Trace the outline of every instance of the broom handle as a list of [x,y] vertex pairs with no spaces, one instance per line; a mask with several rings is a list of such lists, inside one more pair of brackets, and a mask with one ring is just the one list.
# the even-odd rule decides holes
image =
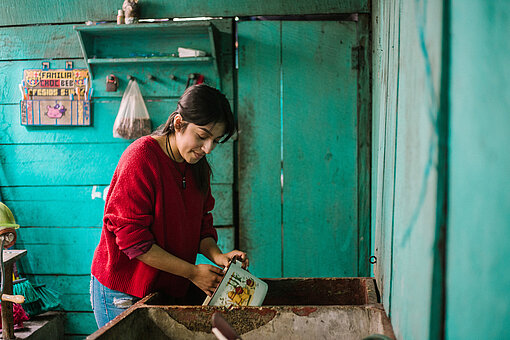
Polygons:
[[20,295],[16,295],[2,294],[1,296],[1,300],[10,302],[20,304],[24,303],[25,299],[24,296]]

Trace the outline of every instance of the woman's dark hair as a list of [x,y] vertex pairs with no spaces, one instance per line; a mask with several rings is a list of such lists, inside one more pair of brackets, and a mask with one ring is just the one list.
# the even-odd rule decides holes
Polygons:
[[[236,131],[234,119],[230,105],[226,97],[218,90],[206,84],[199,84],[188,87],[178,101],[176,110],[170,115],[165,124],[162,125],[152,134],[157,135],[170,135],[175,133],[174,119],[177,114],[181,115],[183,119],[182,129],[184,130],[189,122],[196,125],[203,126],[213,123],[223,123],[225,126],[225,132],[220,143],[224,143],[229,140]],[[205,156],[195,164],[191,165],[192,172],[201,192],[206,193],[209,187],[209,183],[212,172],[211,168]]]

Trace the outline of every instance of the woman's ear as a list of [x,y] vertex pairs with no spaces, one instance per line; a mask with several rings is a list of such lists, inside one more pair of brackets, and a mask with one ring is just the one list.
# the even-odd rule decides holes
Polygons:
[[180,131],[182,127],[182,116],[180,114],[176,114],[174,118],[174,127],[176,132],[180,132]]

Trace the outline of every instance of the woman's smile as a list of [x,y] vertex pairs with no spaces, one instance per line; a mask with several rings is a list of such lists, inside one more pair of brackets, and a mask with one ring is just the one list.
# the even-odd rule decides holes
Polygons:
[[201,159],[205,154],[206,153],[199,153],[195,151],[192,151],[194,155],[194,156],[197,160],[197,161]]

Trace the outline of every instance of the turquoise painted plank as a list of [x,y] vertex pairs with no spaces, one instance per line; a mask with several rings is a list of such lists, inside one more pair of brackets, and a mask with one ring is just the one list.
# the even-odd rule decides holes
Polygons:
[[233,142],[228,142],[223,144],[218,144],[211,154],[207,155],[207,158],[211,166],[213,173],[212,179],[212,183],[233,184]]
[[370,36],[370,16],[361,14],[358,17],[357,31],[358,49],[358,92],[357,96],[358,118],[358,224],[359,228],[358,239],[358,276],[371,276],[371,266],[369,261],[372,254],[371,223],[371,176],[372,138],[371,123],[372,119],[371,112],[371,56],[372,50]]
[[283,236],[284,276],[294,277],[341,276],[358,276],[358,208],[357,71],[353,69],[352,48],[357,45],[356,22],[282,22],[283,108]]
[[[386,116],[387,150],[385,156],[393,165],[384,184],[388,188],[387,195],[383,194],[383,215],[385,228],[392,229],[392,238],[389,242],[391,251],[391,267],[390,296],[384,300],[390,303],[390,315],[397,338],[426,339],[437,338],[437,334],[430,333],[433,326],[432,307],[435,303],[433,293],[434,254],[436,234],[437,210],[443,208],[437,206],[437,190],[438,186],[437,165],[438,130],[436,121],[439,108],[440,81],[442,72],[442,21],[436,18],[442,18],[443,2],[435,1],[424,4],[400,1],[389,4],[387,10],[390,14],[387,18],[390,29],[386,47],[388,55],[388,83]],[[387,286],[383,294],[388,294]]]
[[105,184],[110,182],[116,165],[126,145],[114,143],[105,143],[101,144],[78,144],[60,145],[56,144],[38,145],[0,145],[0,162],[2,169],[0,181],[4,186],[35,185],[82,185],[90,183],[97,184]]
[[[510,182],[509,177],[510,155],[508,151],[510,118],[510,68],[508,62],[510,43],[506,35],[510,22],[510,3],[506,1],[450,1],[451,10],[450,25],[451,59],[449,81],[450,115],[449,172],[449,214],[447,240],[446,311],[446,339],[510,339],[510,274],[507,261],[510,256]],[[466,295],[473,299],[465,299]]]
[[232,188],[232,184],[211,184],[211,190],[212,194],[215,199],[215,206],[212,211],[214,224],[216,226],[234,225],[233,216],[233,198],[232,196],[233,192]]
[[[370,6],[368,0],[346,0],[306,1],[302,0],[294,1],[278,1],[261,3],[254,0],[244,0],[240,1],[228,0],[219,0],[214,2],[190,0],[170,4],[164,0],[155,0],[142,4],[141,9],[141,18],[199,17],[200,16],[225,17],[263,15],[321,14],[326,13],[346,13],[369,12]],[[60,0],[38,1],[22,0],[4,0],[4,10],[0,15],[0,22],[4,25],[17,25],[47,23],[84,22],[88,20],[95,21],[109,21],[114,22],[116,19],[117,9],[121,8],[122,2],[112,0],[108,0],[92,5],[86,2],[75,0],[69,0],[64,2]]]
[[374,31],[377,42],[376,49],[380,50],[380,57],[374,60],[374,101],[374,112],[377,111],[379,127],[378,154],[377,177],[377,192],[375,217],[376,221],[375,228],[376,237],[375,246],[375,254],[377,258],[375,273],[378,280],[378,286],[382,293],[382,300],[386,310],[391,317],[391,285],[393,260],[392,256],[394,196],[396,127],[396,106],[398,91],[399,30],[399,23],[400,17],[399,2],[378,2],[379,9],[376,20],[379,24]]
[[[58,187],[1,187],[2,202],[10,208],[14,215],[17,223],[24,227],[101,227],[104,207],[104,202],[101,196],[105,193],[105,185],[91,186],[68,187],[70,186]],[[68,232],[72,232],[71,228]]]
[[372,274],[376,279],[377,285],[380,292],[384,292],[383,282],[386,270],[382,270],[382,256],[384,248],[379,246],[383,243],[383,233],[381,232],[380,215],[381,193],[382,187],[381,182],[383,167],[384,140],[382,138],[384,135],[384,116],[381,112],[384,101],[381,95],[382,90],[381,81],[383,68],[383,64],[382,60],[384,55],[382,42],[384,34],[381,28],[381,14],[384,7],[379,1],[374,1],[372,5],[372,44],[373,52],[371,56],[372,62],[372,163],[371,186],[371,246],[372,254],[378,258],[378,262],[372,266]]
[[85,336],[91,334],[97,330],[97,325],[94,316],[92,312],[67,312],[65,320],[65,334],[76,335],[81,334]]
[[239,47],[238,102],[238,118],[240,129],[238,145],[239,179],[239,208],[240,248],[248,252],[252,272],[259,277],[282,277],[281,238],[281,202],[280,113],[280,22],[241,22],[238,26]]
[[[0,145],[0,164],[1,168],[0,183],[5,186],[52,185],[67,185],[106,184],[110,182],[117,163],[126,145],[117,143],[99,143],[97,144],[76,144],[60,145],[56,144],[36,145]],[[233,183],[232,158],[232,143],[225,143],[216,148],[209,156],[214,173],[213,183]]]
[[28,274],[51,274],[82,275],[90,273],[90,267],[94,251],[99,241],[101,228],[22,228],[17,231],[18,238],[15,247],[18,249],[26,249],[28,254],[19,261],[23,273]]
[[0,60],[38,59],[61,58],[81,58],[82,56],[80,45],[72,25],[45,25],[43,26],[34,26],[6,27],[0,29],[0,39],[3,43],[3,47],[0,51]]
[[[13,213],[18,224],[22,226],[39,227],[101,227],[104,208],[104,201],[108,190],[107,185],[67,186],[27,187],[0,187],[0,197]],[[212,193],[215,199],[215,207],[213,211],[214,225],[233,225],[232,215],[233,211],[232,188],[232,184],[212,184]]]

